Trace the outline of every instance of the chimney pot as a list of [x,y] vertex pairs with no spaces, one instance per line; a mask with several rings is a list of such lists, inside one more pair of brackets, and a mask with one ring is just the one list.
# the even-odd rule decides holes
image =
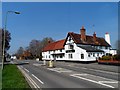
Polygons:
[[82,29],[84,29],[84,26],[82,26]]

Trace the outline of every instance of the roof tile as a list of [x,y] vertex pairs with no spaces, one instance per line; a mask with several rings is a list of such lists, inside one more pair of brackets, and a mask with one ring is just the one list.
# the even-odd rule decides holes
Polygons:
[[58,41],[54,42],[53,42],[49,44],[44,48],[43,47],[43,51],[50,51],[54,50],[63,49],[65,47],[63,46],[65,42],[65,39],[61,40]]

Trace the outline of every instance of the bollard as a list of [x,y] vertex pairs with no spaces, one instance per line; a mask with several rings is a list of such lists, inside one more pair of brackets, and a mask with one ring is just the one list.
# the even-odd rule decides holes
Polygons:
[[50,60],[48,65],[49,67],[53,67],[53,63],[52,60]]
[[43,63],[43,65],[46,65],[46,60],[44,60]]

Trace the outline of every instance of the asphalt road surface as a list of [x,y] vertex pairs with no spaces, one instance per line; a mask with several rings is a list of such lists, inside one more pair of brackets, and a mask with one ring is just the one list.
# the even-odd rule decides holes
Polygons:
[[14,60],[14,64],[15,62],[21,70],[23,74],[24,74],[27,79],[30,84],[31,82],[31,87],[36,88],[88,88],[88,90],[92,90],[94,88],[118,88],[118,82],[119,84],[118,78],[119,74],[118,69],[119,68],[118,66],[104,65],[98,65],[97,63],[83,64],[81,63],[65,62],[56,61],[54,64],[55,64],[55,68],[51,68],[47,66],[49,65],[43,65],[43,61],[27,60],[21,60],[23,61],[18,60]]

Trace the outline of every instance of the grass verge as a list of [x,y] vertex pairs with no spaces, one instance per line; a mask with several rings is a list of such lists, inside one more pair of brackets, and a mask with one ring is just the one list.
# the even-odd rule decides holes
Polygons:
[[2,70],[0,66],[0,90],[2,89]]
[[26,81],[24,77],[17,67],[16,65],[8,64],[10,65],[6,65],[5,64],[4,69],[2,73],[2,87],[3,89],[8,88],[29,88],[30,90],[30,87]]

